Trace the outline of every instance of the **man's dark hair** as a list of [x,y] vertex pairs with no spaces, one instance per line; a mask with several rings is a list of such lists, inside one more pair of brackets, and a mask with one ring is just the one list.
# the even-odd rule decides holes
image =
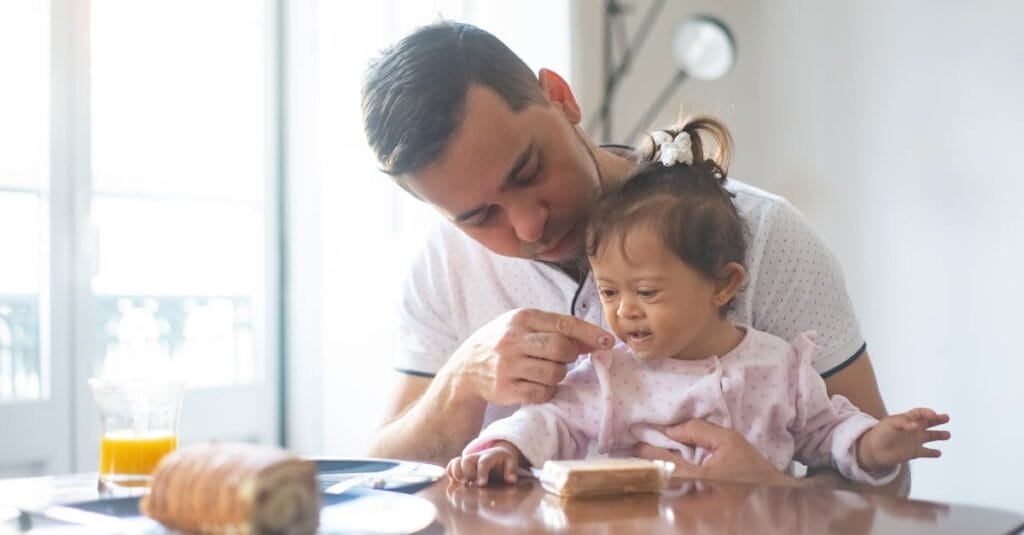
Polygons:
[[503,43],[490,33],[468,24],[444,21],[420,28],[384,52],[369,66],[362,91],[362,111],[368,143],[375,152],[384,172],[394,176],[416,171],[436,161],[442,154],[463,119],[467,92],[472,85],[482,86],[497,92],[513,111],[519,111],[531,103],[540,102],[542,97],[536,77],[527,65]]

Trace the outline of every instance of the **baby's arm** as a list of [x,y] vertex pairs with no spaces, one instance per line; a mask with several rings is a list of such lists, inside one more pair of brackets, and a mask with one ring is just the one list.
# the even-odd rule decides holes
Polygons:
[[[872,470],[874,461],[870,459],[867,467],[859,459],[861,440],[873,429],[879,426],[879,421],[867,414],[860,411],[844,397],[840,395],[829,397],[824,382],[811,365],[811,361],[817,350],[809,336],[801,335],[792,342],[795,351],[790,354],[791,385],[795,386],[791,394],[796,411],[789,430],[793,433],[796,459],[810,467],[833,466],[845,479],[874,486],[886,485],[896,478],[901,470],[898,463],[890,465],[877,464],[878,469]],[[867,450],[873,454],[876,446],[867,446]],[[925,441],[918,441],[918,447]]]
[[890,416],[884,418],[862,435],[857,442],[857,460],[862,469],[869,472],[879,472],[915,458],[926,457],[938,457],[942,454],[939,450],[925,447],[925,443],[950,439],[950,432],[942,430],[931,430],[935,426],[949,422],[949,415],[939,414],[928,408],[918,408],[907,412]]
[[549,459],[567,459],[584,457],[591,440],[596,437],[602,418],[590,412],[600,407],[601,385],[591,362],[586,360],[570,372],[552,399],[543,404],[523,406],[509,417],[493,422],[484,429],[479,436],[468,444],[461,455],[448,462],[448,474],[454,481],[487,485],[490,476],[501,474],[504,482],[514,483],[519,466],[539,466]]
[[509,441],[498,440],[483,450],[454,458],[450,461],[447,467],[447,473],[452,480],[467,484],[476,484],[484,487],[488,482],[492,473],[496,476],[500,476],[506,483],[512,484],[516,482],[519,465],[527,466],[528,462],[517,447]]

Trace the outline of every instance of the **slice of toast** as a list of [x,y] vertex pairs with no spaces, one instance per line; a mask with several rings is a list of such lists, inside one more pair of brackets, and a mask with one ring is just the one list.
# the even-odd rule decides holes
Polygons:
[[533,471],[546,491],[560,496],[567,497],[659,492],[670,478],[675,468],[673,464],[668,462],[634,458],[595,458],[582,460],[550,460],[545,462],[542,469]]

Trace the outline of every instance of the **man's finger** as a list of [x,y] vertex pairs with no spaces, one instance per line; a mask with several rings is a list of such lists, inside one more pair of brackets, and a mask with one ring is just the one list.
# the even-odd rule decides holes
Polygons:
[[598,326],[572,316],[543,311],[535,310],[524,318],[527,322],[526,326],[534,331],[558,334],[570,338],[579,344],[581,353],[589,352],[594,350],[611,348],[614,344],[613,336]]
[[686,461],[679,456],[666,449],[656,447],[646,443],[639,443],[634,446],[633,451],[635,456],[651,460],[659,460],[673,463],[675,467],[674,475],[678,477],[695,479],[699,478],[699,467]]
[[550,399],[555,394],[555,387],[524,380],[517,380],[512,383],[512,387],[516,393],[516,398],[523,403],[541,403]]
[[729,430],[701,419],[691,419],[682,424],[666,427],[664,432],[669,437],[681,443],[703,448],[714,452],[723,441]]
[[543,332],[532,332],[523,336],[522,341],[522,349],[527,355],[547,360],[568,364],[576,361],[581,353],[585,353],[579,342],[565,336],[558,334]]
[[513,375],[519,379],[548,386],[553,386],[561,382],[565,377],[567,372],[566,365],[537,358],[525,358],[518,361],[513,368]]

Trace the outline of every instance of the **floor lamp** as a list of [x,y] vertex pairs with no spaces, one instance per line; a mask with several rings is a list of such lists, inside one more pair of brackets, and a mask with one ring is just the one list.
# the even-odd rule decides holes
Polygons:
[[[696,15],[685,19],[678,26],[673,37],[672,48],[673,58],[678,68],[673,76],[654,99],[648,109],[630,131],[626,143],[632,142],[652,120],[685,80],[692,79],[708,81],[719,79],[728,73],[735,61],[736,47],[732,34],[726,25],[717,18],[706,15]],[[628,73],[633,61],[664,6],[664,0],[654,0],[648,8],[633,38],[626,41],[622,18],[626,11],[619,0],[605,0],[603,55],[604,83],[602,99],[596,119],[586,129],[596,134],[595,127],[600,127],[600,139],[607,142],[613,134],[612,121],[612,107],[615,94],[622,80]],[[615,39],[622,41],[622,49],[616,62],[615,56]]]

